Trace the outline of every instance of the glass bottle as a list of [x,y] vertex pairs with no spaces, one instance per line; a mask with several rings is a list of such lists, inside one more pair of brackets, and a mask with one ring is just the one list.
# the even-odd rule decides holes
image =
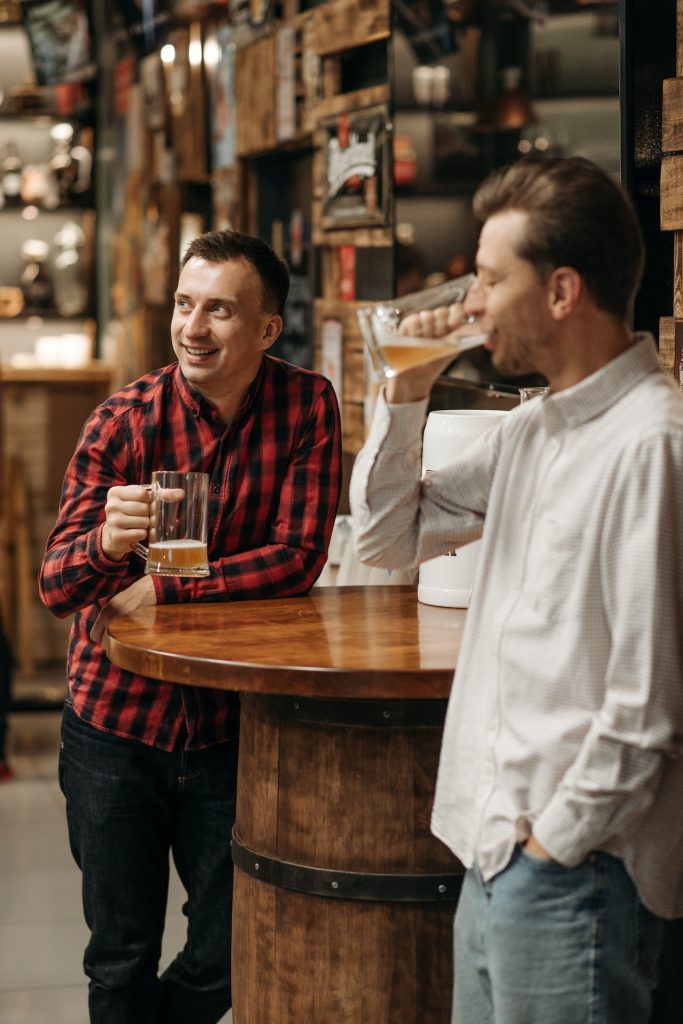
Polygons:
[[5,200],[9,204],[19,204],[21,193],[23,163],[19,155],[16,144],[9,140],[4,144],[0,166],[0,183]]
[[53,276],[54,300],[59,313],[65,316],[80,316],[87,308],[88,296],[87,288],[83,280],[82,249],[85,242],[85,235],[81,227],[73,221],[67,221],[55,235],[53,241],[56,253],[53,263]]
[[22,245],[22,257],[24,264],[20,279],[20,285],[24,295],[26,307],[35,310],[49,308],[52,304],[52,283],[45,263],[49,250],[48,242],[38,239],[29,239]]

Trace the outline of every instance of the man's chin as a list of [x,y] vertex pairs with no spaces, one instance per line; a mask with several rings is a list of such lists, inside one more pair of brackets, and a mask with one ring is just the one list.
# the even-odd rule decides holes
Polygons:
[[494,351],[492,354],[492,365],[498,373],[507,378],[523,378],[531,373],[538,372],[534,368],[524,365],[517,361],[506,359],[504,353]]

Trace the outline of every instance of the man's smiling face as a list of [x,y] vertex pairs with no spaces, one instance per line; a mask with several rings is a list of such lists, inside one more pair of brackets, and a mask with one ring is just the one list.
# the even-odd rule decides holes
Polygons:
[[279,315],[264,310],[264,295],[261,279],[252,265],[242,258],[216,263],[193,256],[182,269],[177,287],[171,329],[172,345],[185,378],[209,400],[218,399],[255,376],[264,352],[278,336],[281,325]]

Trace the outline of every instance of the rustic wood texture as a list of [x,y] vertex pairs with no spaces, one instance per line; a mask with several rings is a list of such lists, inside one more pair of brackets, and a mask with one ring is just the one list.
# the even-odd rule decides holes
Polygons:
[[320,79],[320,60],[314,51],[313,38],[315,27],[315,11],[306,11],[293,20],[297,36],[297,103],[300,132],[309,134],[316,128],[316,107],[321,86]]
[[[385,84],[345,93],[339,93],[338,87],[329,92],[324,91],[324,97],[316,106],[316,115],[317,119],[336,116],[343,113],[370,107],[389,102],[390,96],[390,88],[388,84]],[[324,90],[330,88],[323,75]]]
[[201,53],[202,35],[200,23],[195,21],[187,27],[176,29],[169,33],[169,42],[175,47],[175,57],[172,65],[163,67],[172,126],[172,138],[178,181],[201,181],[207,174],[207,105],[202,65],[190,59],[190,51]]
[[[323,321],[329,318],[337,319],[341,322],[343,335],[342,352],[342,377],[341,400],[342,437],[343,450],[354,455],[360,450],[365,438],[365,402],[367,387],[364,342],[360,333],[356,310],[368,302],[348,302],[336,299],[316,299],[314,305],[314,353],[316,369],[322,370],[321,334]],[[323,250],[328,253],[334,250]],[[335,261],[329,261],[332,266]]]
[[683,78],[665,79],[663,85],[662,128],[662,150],[667,153],[683,151]]
[[672,317],[661,317],[659,323],[659,358],[666,370],[678,379],[680,374],[681,362],[683,355],[683,319],[676,319]]
[[275,70],[276,66],[275,37],[271,35],[260,39],[246,46],[237,49],[235,68],[235,95],[240,98],[236,106],[236,150],[238,156],[247,156],[275,148],[277,144],[275,117]]
[[[261,695],[243,696],[241,716],[241,745],[237,834],[241,842],[259,854],[309,866],[357,872],[450,873],[463,870],[447,849],[428,832],[441,737],[441,727],[388,729],[314,724],[279,719]],[[452,905],[369,903],[312,896],[265,885],[236,870],[235,921],[256,916],[269,940],[258,947],[239,940],[233,964],[235,1024],[281,1024],[298,1019],[333,1024],[341,1020],[394,1024],[448,1024],[452,978]],[[279,752],[279,788],[272,787],[272,751]],[[271,834],[263,835],[263,821],[271,822]],[[265,1008],[262,988],[269,989]],[[261,756],[264,750],[266,765],[262,772]]]
[[315,587],[309,596],[233,603],[168,605],[142,609],[132,615],[116,618],[109,626],[106,642],[107,657],[118,665],[154,678],[186,684],[241,691],[337,697],[446,697],[449,692],[465,621],[465,611],[419,604],[414,587]]
[[671,155],[662,158],[660,186],[660,225],[662,230],[683,230],[683,155]]
[[677,231],[673,233],[674,256],[673,299],[673,317],[677,319],[683,319],[683,231]]
[[343,401],[362,405],[366,393],[364,342],[361,336],[355,309],[368,304],[319,299],[314,302],[314,317],[315,365],[318,370],[322,370],[320,341],[323,321],[329,318],[337,319],[341,322],[343,335],[342,354],[342,391]]
[[390,7],[389,0],[332,0],[315,9],[315,26],[313,36],[313,43],[316,53],[322,56],[347,50],[388,37],[390,33]]
[[9,637],[17,655],[20,675],[31,676],[35,664],[63,659],[71,619],[56,619],[42,604],[37,593],[36,580],[47,537],[55,522],[64,474],[85,420],[98,403],[110,394],[111,370],[100,363],[80,369],[53,368],[23,369],[5,366],[0,369],[0,385],[2,389],[2,457],[8,473],[5,561],[7,575],[3,582],[6,619]]

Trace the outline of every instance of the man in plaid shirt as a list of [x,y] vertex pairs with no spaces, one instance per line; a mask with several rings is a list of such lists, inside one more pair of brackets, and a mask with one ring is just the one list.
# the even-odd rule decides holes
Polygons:
[[[306,594],[324,565],[340,492],[340,424],[334,391],[326,379],[265,354],[280,334],[289,278],[286,265],[259,239],[228,231],[203,234],[189,245],[182,263],[170,333],[178,362],[147,375],[108,399],[88,419],[66,474],[58,520],[48,540],[40,578],[42,600],[58,616],[75,612],[67,663],[69,691],[63,718],[60,779],[66,797],[71,849],[82,872],[85,916],[91,933],[83,964],[90,979],[90,1020],[97,1024],[216,1023],[230,1006],[230,935],[232,888],[230,833],[234,821],[238,721],[236,695],[151,680],[110,664],[100,641],[110,617],[159,603],[232,600]],[[204,471],[210,476],[209,537],[210,577],[197,579],[143,575],[143,562],[131,549],[147,537],[150,495],[145,486],[154,470]],[[187,894],[187,944],[161,977],[157,976],[168,889],[170,849]],[[268,608],[264,604],[264,643],[267,639]]]

